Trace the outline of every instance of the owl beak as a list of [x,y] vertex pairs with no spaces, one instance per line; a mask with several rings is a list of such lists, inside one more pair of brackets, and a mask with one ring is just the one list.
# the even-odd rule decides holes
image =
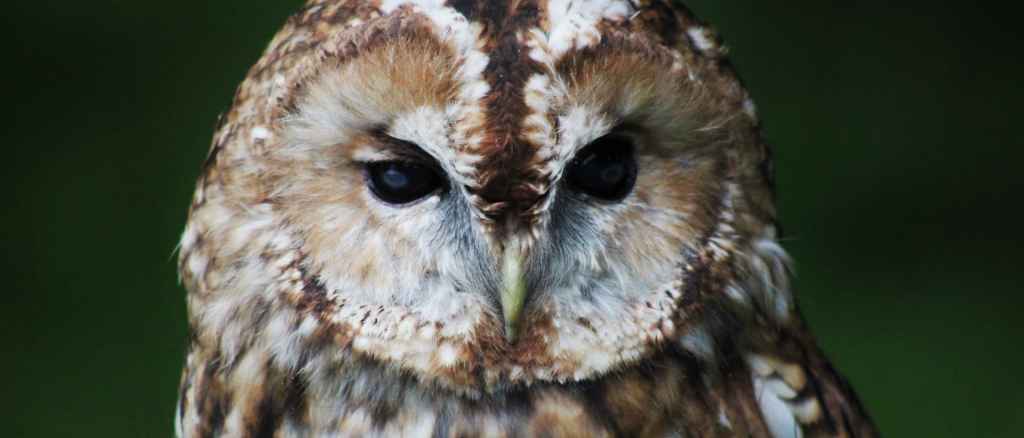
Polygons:
[[510,344],[515,342],[520,330],[520,321],[521,315],[527,295],[527,290],[524,272],[524,258],[519,242],[514,240],[505,245],[502,261],[502,287],[500,298],[504,320],[505,338]]

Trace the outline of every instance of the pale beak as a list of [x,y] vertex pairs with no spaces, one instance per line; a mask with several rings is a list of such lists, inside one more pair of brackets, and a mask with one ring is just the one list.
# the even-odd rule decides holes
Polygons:
[[527,295],[527,289],[523,267],[524,263],[523,251],[517,239],[513,239],[505,246],[502,258],[502,286],[500,298],[504,320],[505,338],[510,343],[514,343],[519,333],[521,315]]

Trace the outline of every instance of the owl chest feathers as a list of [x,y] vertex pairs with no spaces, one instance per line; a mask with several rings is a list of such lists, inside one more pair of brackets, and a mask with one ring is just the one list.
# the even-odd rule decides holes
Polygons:
[[[561,384],[541,383],[469,396],[418,381],[415,377],[366,360],[320,363],[321,358],[313,356],[296,371],[281,371],[263,352],[246,352],[230,365],[193,349],[183,381],[178,420],[179,436],[370,436],[451,437],[474,436],[516,437],[667,436],[803,436],[778,431],[800,431],[800,420],[787,403],[797,395],[791,387],[766,378],[772,364],[758,363],[755,374],[744,366],[730,371],[711,368],[685,351],[663,353],[641,365],[593,380]],[[775,386],[787,400],[757,385]],[[803,418],[809,424],[819,420],[807,412]],[[722,379],[722,372],[730,374],[728,381]],[[759,394],[744,388],[758,388]],[[754,386],[751,379],[762,379]]]

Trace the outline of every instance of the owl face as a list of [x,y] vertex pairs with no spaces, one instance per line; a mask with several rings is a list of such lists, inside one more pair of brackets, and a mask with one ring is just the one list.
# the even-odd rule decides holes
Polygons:
[[[276,302],[295,310],[276,325],[298,328],[279,338],[279,356],[309,336],[419,376],[423,380],[466,390],[540,381],[580,380],[606,373],[644,358],[669,337],[687,336],[707,284],[715,281],[717,268],[752,234],[765,233],[772,214],[757,127],[750,100],[718,56],[718,44],[685,12],[658,2],[444,2],[388,1],[380,3],[314,1],[288,24],[247,79],[217,138],[183,241],[182,275],[189,287],[194,328],[222,343],[235,328],[221,321],[246,310],[252,300]],[[231,275],[214,266],[234,266]]]

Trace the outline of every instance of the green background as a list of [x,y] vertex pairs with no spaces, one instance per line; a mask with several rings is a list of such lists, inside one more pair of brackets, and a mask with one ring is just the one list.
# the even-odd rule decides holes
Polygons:
[[[1021,360],[1020,214],[1022,68],[1018,13],[960,3],[955,7],[925,1],[889,2],[731,2],[691,1],[698,14],[715,24],[731,48],[733,59],[759,105],[768,136],[776,148],[781,213],[788,237],[785,243],[798,263],[800,301],[823,346],[853,382],[887,436],[1020,436],[1024,427],[1024,385],[1017,371]],[[217,114],[228,107],[234,88],[279,26],[300,1],[231,0],[160,2],[50,0],[6,3],[0,20],[5,37],[3,156],[7,163],[0,179],[11,190],[1,216],[4,288],[0,308],[0,417],[6,418],[2,436],[169,436],[185,335],[183,290],[177,285],[172,254]]]

